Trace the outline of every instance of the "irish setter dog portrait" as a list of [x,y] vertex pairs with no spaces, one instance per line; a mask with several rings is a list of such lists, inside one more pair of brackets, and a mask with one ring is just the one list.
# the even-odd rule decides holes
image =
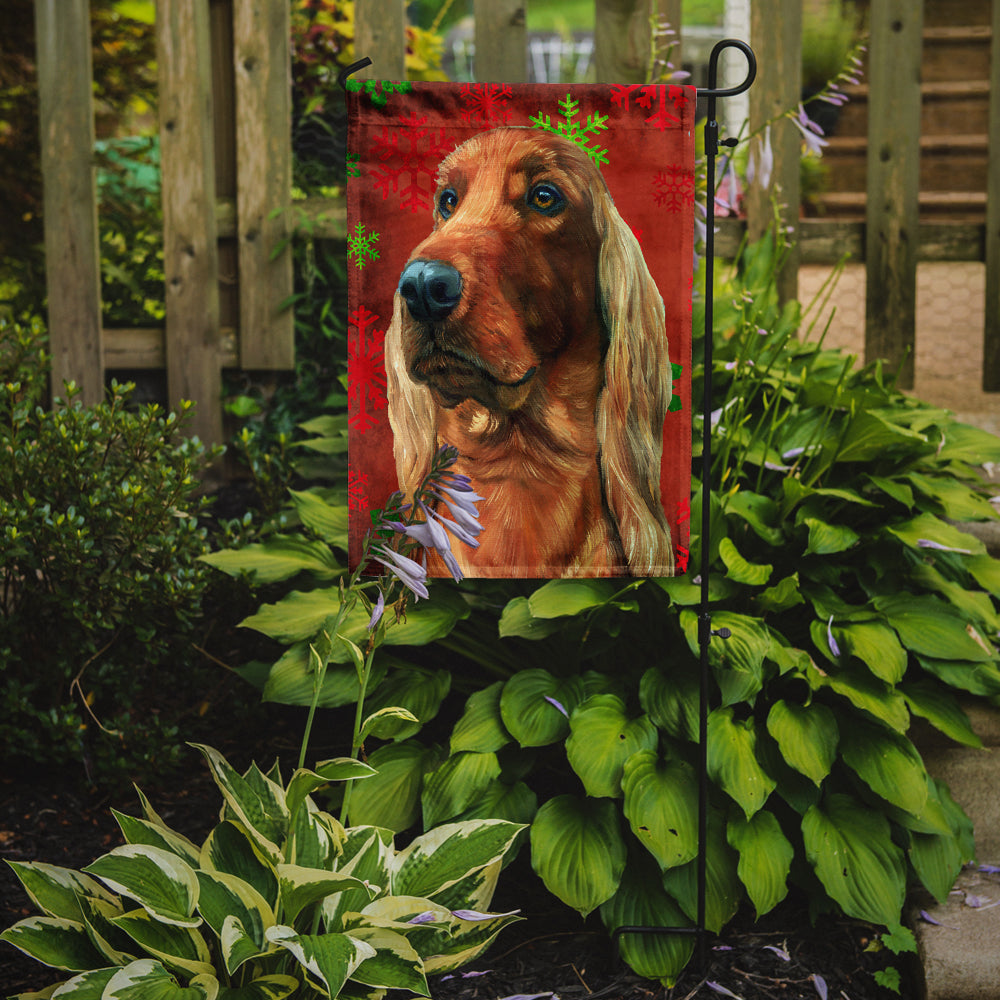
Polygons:
[[409,494],[418,489],[437,447],[454,444],[461,455],[454,471],[465,473],[484,500],[478,505],[483,529],[478,549],[455,546],[465,575],[482,577],[669,575],[673,570],[673,549],[659,491],[663,425],[672,390],[662,299],[649,273],[636,237],[618,214],[599,170],[576,144],[555,134],[525,127],[502,127],[477,134],[450,153],[439,166],[431,233],[413,249],[400,277],[385,347],[388,404],[399,488]]

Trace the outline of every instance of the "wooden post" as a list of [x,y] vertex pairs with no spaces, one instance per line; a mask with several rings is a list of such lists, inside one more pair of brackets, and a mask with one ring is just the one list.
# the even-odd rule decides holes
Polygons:
[[44,221],[50,351],[52,356],[51,384],[53,395],[63,395],[63,381],[75,381],[81,390],[80,399],[86,405],[98,404],[105,394],[101,329],[100,276],[93,124],[91,38],[88,0],[35,0],[42,167],[44,186]]
[[405,33],[406,23],[405,0],[355,0],[355,57],[359,59],[366,56],[372,59],[372,64],[354,75],[356,79],[406,80],[405,55]]
[[990,392],[1000,391],[1000,0],[993,0],[992,16],[991,70],[989,127],[986,233],[985,257],[986,261],[986,288],[983,373],[983,390]]
[[649,69],[651,0],[595,0],[595,48],[594,57],[597,83],[640,83],[646,81]]
[[478,82],[524,82],[527,78],[527,44],[525,10],[524,0],[474,0],[475,50],[474,75]]
[[[239,342],[241,368],[250,369],[294,369],[294,330],[292,310],[281,306],[293,292],[293,275],[288,213],[284,210],[290,205],[292,161],[291,149],[290,8],[287,0],[244,0],[234,5],[234,61],[236,86],[237,212],[240,289]],[[275,249],[283,240],[286,247],[273,259]]]
[[208,0],[160,0],[157,6],[156,32],[159,75],[160,124],[166,294],[166,342],[168,397],[171,404],[185,398],[197,404],[191,431],[208,443],[220,443],[223,435],[220,386],[218,265]]
[[915,364],[916,268],[918,246],[922,31],[923,4],[907,0],[872,0],[870,14],[869,89],[867,174],[866,251],[867,278],[865,360],[886,359],[893,370],[900,367],[900,388],[912,388]]
[[[801,99],[801,63],[802,7],[800,0],[760,0],[751,6],[751,39],[760,71],[754,85],[749,91],[750,131],[755,132],[767,122],[798,106]],[[758,178],[747,193],[748,234],[751,241],[761,238],[775,218],[774,203],[779,205],[779,226],[791,230],[789,237],[794,242],[776,279],[780,301],[795,299],[798,295],[800,190],[800,164],[802,136],[797,127],[786,118],[778,118],[771,127],[774,168],[767,188],[762,188]],[[735,134],[740,122],[731,122],[727,134]]]

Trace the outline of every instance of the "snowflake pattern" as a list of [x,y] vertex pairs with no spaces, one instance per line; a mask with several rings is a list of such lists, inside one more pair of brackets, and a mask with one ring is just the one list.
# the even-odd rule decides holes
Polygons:
[[350,513],[361,513],[367,508],[367,496],[369,485],[367,473],[348,470],[348,505]]
[[348,260],[353,256],[357,267],[362,268],[370,261],[379,259],[380,253],[373,245],[380,238],[377,232],[365,233],[366,227],[364,223],[358,222],[354,232],[347,235],[348,248]]
[[[668,412],[676,412],[683,409],[683,401],[677,392],[673,392],[668,408]],[[676,386],[681,377],[683,370],[683,366],[677,363],[671,363],[672,375],[672,384]],[[691,511],[688,508],[688,517]]]
[[[629,108],[633,94],[638,107],[648,110],[656,103],[656,109],[652,115],[645,119],[646,125],[654,125],[661,130],[680,124],[679,113],[688,102],[689,98],[683,87],[671,84],[630,84],[628,85],[612,85],[612,101],[616,106]],[[668,101],[679,114],[674,114],[667,106]]]
[[597,143],[590,141],[593,135],[607,129],[608,116],[597,113],[588,116],[585,123],[573,120],[580,114],[578,101],[573,99],[571,94],[567,93],[565,99],[559,102],[563,121],[553,124],[551,117],[540,111],[536,116],[529,119],[532,126],[563,136],[578,145],[598,167],[609,162],[607,155],[609,149],[600,147]]
[[677,213],[688,210],[695,193],[695,179],[693,171],[681,166],[672,166],[657,172],[653,179],[653,197],[657,205],[665,208],[670,212]]
[[346,177],[361,177],[360,154],[356,153],[347,153],[346,158]]
[[356,334],[349,338],[348,355],[348,427],[362,433],[377,425],[379,421],[375,414],[387,408],[386,389],[386,378],[383,350],[385,332],[372,327],[379,317],[361,305],[348,316],[348,323],[355,328]]
[[486,83],[467,83],[461,85],[460,96],[465,105],[461,112],[461,120],[467,125],[491,127],[509,123],[511,113],[505,104],[512,96],[512,87],[508,84]]
[[349,77],[345,84],[347,91],[366,95],[373,106],[380,108],[385,107],[392,93],[409,93],[412,89],[412,85],[409,81],[369,80],[361,81]]
[[434,130],[426,126],[426,117],[412,112],[407,116],[400,116],[399,122],[402,128],[383,126],[381,136],[376,136],[372,153],[377,163],[372,167],[371,175],[375,186],[381,188],[384,200],[388,198],[390,191],[400,195],[402,208],[417,212],[430,208],[436,186],[435,177],[440,160],[454,148],[454,142],[448,138],[443,127]]

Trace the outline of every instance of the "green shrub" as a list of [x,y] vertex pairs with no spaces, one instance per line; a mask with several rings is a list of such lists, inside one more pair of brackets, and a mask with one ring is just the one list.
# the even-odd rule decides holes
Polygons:
[[197,520],[205,502],[194,500],[198,475],[209,457],[202,443],[185,435],[187,404],[177,416],[153,406],[129,408],[130,386],[113,384],[105,402],[83,407],[72,384],[50,410],[39,405],[45,394],[45,358],[40,350],[41,326],[0,323],[0,588],[0,670],[3,674],[0,738],[5,758],[60,763],[81,758],[95,770],[123,768],[144,756],[176,752],[176,735],[166,717],[158,715],[153,679],[165,685],[191,662],[186,638],[196,626],[208,575],[197,559],[207,548],[206,533]]

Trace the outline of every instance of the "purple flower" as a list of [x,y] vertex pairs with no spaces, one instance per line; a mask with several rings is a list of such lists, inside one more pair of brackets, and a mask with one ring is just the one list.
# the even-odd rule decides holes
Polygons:
[[833,615],[831,614],[828,621],[827,633],[828,645],[833,656],[839,658],[841,655],[841,650],[833,634],[832,629]]
[[800,132],[802,136],[808,151],[818,156],[822,156],[822,150],[828,143],[823,137],[823,129],[808,116],[801,102],[797,114],[789,113],[793,123]]
[[380,589],[377,601],[373,609],[367,628],[369,632],[375,629],[382,617],[385,605],[384,595]]
[[551,696],[545,695],[543,699],[552,705],[563,715],[568,718],[569,714],[566,709],[558,700]]
[[828,994],[828,988],[824,978],[817,974],[813,974],[811,977],[815,989],[821,1000],[827,1000]]
[[426,585],[427,572],[425,568],[415,561],[388,548],[379,546],[373,548],[374,557],[418,597],[428,598],[429,594]]
[[432,911],[424,911],[407,921],[408,924],[415,924],[417,925],[436,921],[436,914]]
[[953,547],[928,539],[919,538],[917,541],[917,547],[971,555],[972,551],[968,549]]
[[516,910],[505,913],[488,913],[465,909],[451,910],[452,915],[462,920],[473,922],[485,921],[500,917],[513,916],[518,914],[521,910]]
[[734,1000],[742,1000],[742,998],[727,988],[716,982],[708,981],[704,984],[711,990],[724,996],[736,999]]
[[774,156],[771,141],[771,126],[767,125],[762,137],[758,137],[758,142],[752,145],[747,168],[747,177],[748,183],[752,184],[756,181],[763,190],[769,188],[774,165]]

